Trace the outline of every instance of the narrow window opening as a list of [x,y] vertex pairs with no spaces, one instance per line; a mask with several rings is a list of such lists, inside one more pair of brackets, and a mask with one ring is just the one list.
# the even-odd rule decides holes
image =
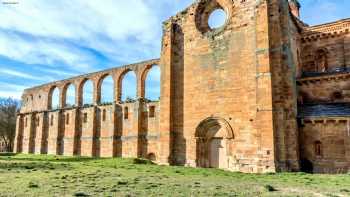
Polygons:
[[25,118],[25,127],[27,127],[27,118]]
[[103,121],[107,120],[106,119],[106,109],[103,109],[102,118]]
[[316,68],[315,68],[317,72],[327,72],[328,70],[328,62],[327,51],[325,49],[321,49],[316,52],[315,62]]
[[129,114],[128,107],[124,107],[124,119],[128,119]]
[[315,144],[315,155],[317,156],[321,156],[322,154],[322,146],[321,148],[322,144],[320,141],[316,141]]
[[84,123],[88,122],[87,121],[87,113],[84,113],[83,118]]
[[37,128],[38,127],[40,126],[40,120],[38,116],[36,119]]
[[54,116],[52,114],[50,120],[50,125],[53,126],[54,118]]
[[69,121],[70,118],[68,112],[66,115],[66,125],[68,125],[70,120]]
[[150,118],[154,118],[155,116],[155,106],[150,106],[149,109],[149,116]]

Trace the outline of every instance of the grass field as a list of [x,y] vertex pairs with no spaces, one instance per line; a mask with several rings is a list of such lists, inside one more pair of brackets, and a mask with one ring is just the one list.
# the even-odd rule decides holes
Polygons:
[[350,175],[313,175],[301,173],[263,174],[265,175],[234,173],[213,169],[198,169],[179,167],[158,166],[149,163],[145,164],[138,164],[138,160],[128,159],[99,159],[53,156],[0,154],[0,196],[333,196],[350,196]]

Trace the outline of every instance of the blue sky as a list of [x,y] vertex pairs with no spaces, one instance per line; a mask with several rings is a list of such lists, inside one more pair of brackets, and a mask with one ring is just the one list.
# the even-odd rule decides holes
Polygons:
[[[4,0],[0,0],[0,97],[9,97],[20,98],[23,89],[37,85],[74,76],[85,73],[92,72],[122,65],[159,57],[162,28],[162,22],[179,11],[185,8],[193,2],[192,0],[108,0],[101,1],[95,0],[64,0],[56,1],[34,0],[17,0],[18,4],[3,4]],[[306,23],[313,25],[350,17],[347,10],[350,6],[350,0],[301,0],[302,7],[301,16]],[[152,99],[156,99],[159,95],[159,69],[150,72],[147,82],[147,88],[146,95]],[[125,80],[122,87],[125,91],[123,98],[135,96],[133,85],[133,77],[131,73]],[[111,100],[111,84],[107,79],[105,88],[108,94],[102,97],[103,102]]]

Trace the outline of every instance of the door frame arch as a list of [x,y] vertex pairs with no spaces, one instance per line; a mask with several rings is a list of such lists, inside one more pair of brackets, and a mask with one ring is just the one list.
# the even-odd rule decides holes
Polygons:
[[[223,140],[227,143],[231,143],[234,138],[234,133],[233,129],[229,123],[229,122],[222,118],[218,117],[209,117],[200,122],[196,129],[195,135],[196,141],[196,166],[199,167],[203,167],[207,168],[210,167],[210,160],[209,156],[210,152],[210,146],[211,141],[215,135],[212,136],[208,135],[208,131],[212,128],[218,126],[221,128],[225,129],[225,133],[223,137]],[[230,146],[226,146],[227,154],[230,154]]]

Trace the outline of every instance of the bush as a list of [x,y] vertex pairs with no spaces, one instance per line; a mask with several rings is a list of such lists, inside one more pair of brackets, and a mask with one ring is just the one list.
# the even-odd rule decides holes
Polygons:
[[30,188],[39,188],[39,185],[35,183],[31,182],[30,182],[28,186]]
[[265,185],[264,187],[268,192],[272,192],[277,191],[273,186],[269,185]]
[[151,164],[155,164],[151,161],[146,159],[136,158],[133,160],[133,164],[149,164],[147,165]]

